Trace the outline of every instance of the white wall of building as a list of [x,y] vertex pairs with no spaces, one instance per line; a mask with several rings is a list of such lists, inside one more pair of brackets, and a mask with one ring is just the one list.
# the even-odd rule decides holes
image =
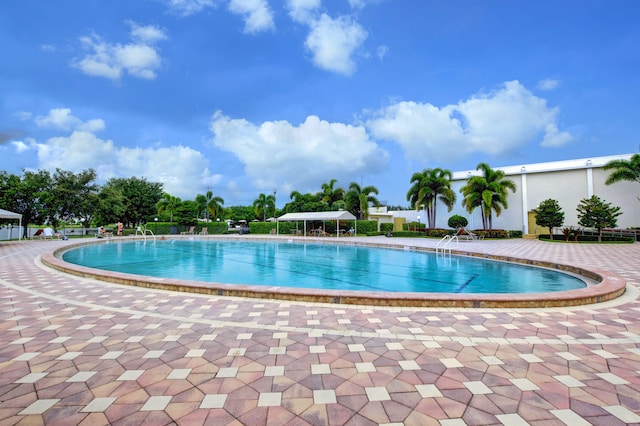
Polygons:
[[[555,162],[530,164],[495,168],[504,171],[507,178],[513,180],[517,187],[516,193],[508,192],[508,208],[502,211],[501,215],[496,217],[494,212],[493,229],[521,230],[525,233],[529,233],[527,217],[529,211],[536,208],[543,200],[551,198],[557,200],[565,213],[565,226],[578,226],[578,221],[576,208],[582,199],[595,195],[615,206],[620,206],[623,214],[618,217],[618,228],[640,227],[640,184],[633,182],[621,182],[607,186],[605,182],[611,171],[602,169],[604,165],[614,159],[630,160],[632,154],[571,160]],[[476,229],[483,227],[479,208],[470,214],[461,206],[462,198],[460,191],[470,176],[481,174],[478,170],[454,172],[452,182],[452,189],[457,193],[457,201],[452,211],[448,212],[446,206],[440,203],[437,207],[437,228],[447,228],[448,218],[455,214],[465,217],[469,220],[469,228]],[[407,218],[407,222],[417,221],[417,216],[421,217],[420,223],[425,223],[426,212],[410,211],[393,211],[394,216]]]

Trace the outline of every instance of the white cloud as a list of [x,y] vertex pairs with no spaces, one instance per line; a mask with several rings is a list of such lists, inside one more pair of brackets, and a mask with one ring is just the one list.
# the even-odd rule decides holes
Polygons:
[[170,11],[178,15],[184,16],[188,16],[202,11],[207,8],[212,8],[216,6],[216,1],[212,0],[166,0],[167,6],[169,7]]
[[541,146],[546,147],[557,147],[565,145],[572,141],[573,137],[568,131],[560,132],[557,127],[556,123],[548,123],[545,128],[545,133],[543,141],[541,142]]
[[192,199],[210,182],[220,181],[220,176],[212,176],[208,169],[208,161],[202,153],[185,146],[174,146],[154,148],[138,148],[118,147],[110,140],[104,140],[87,131],[75,131],[69,136],[49,138],[45,143],[35,144],[38,154],[39,168],[50,170],[58,168],[76,173],[89,168],[95,169],[101,181],[114,177],[122,177],[141,176],[153,182],[162,182],[166,191],[181,198]]
[[246,173],[254,180],[254,184],[260,189],[270,190],[274,188],[295,188],[301,191],[311,190],[330,178],[335,178],[339,181],[353,179],[363,174],[376,173],[386,166],[388,158],[387,152],[381,149],[369,138],[364,127],[324,121],[315,116],[310,116],[297,127],[286,121],[271,121],[255,125],[243,119],[232,119],[218,112],[213,115],[211,126],[214,145],[223,150],[234,154],[245,166]]
[[407,156],[424,160],[439,160],[448,161],[475,153],[483,153],[495,155],[506,153],[522,147],[528,143],[538,141],[541,146],[547,147],[564,145],[572,140],[572,136],[567,132],[559,132],[556,124],[559,108],[549,108],[544,99],[536,97],[517,81],[505,82],[501,89],[487,94],[479,94],[457,104],[438,107],[427,103],[399,102],[376,112],[375,117],[366,123],[374,137],[394,141],[401,145]]
[[560,86],[561,82],[560,80],[550,79],[546,79],[540,81],[537,86],[538,89],[547,91],[556,89],[556,88]]
[[351,8],[354,9],[359,10],[357,9],[362,9],[368,5],[371,5],[380,3],[385,0],[348,0],[348,2]]
[[233,13],[243,15],[245,23],[244,32],[251,34],[275,28],[272,13],[266,0],[230,0],[229,5],[229,10]]
[[368,37],[367,31],[358,23],[345,15],[334,19],[323,13],[319,19],[310,23],[310,31],[304,45],[311,51],[313,61],[319,68],[347,75],[352,74],[355,70],[356,66],[353,56]]
[[108,78],[114,80],[120,79],[124,72],[136,77],[147,79],[154,79],[161,64],[161,59],[157,49],[153,44],[167,38],[165,31],[155,26],[141,26],[133,22],[128,22],[131,27],[130,35],[132,42],[125,44],[113,44],[105,42],[97,35],[84,36],[79,39],[85,50],[90,51],[83,58],[72,61],[72,65],[88,75]]
[[131,27],[130,35],[133,40],[143,43],[147,43],[152,44],[158,41],[165,40],[168,38],[164,30],[159,27],[150,25],[146,26],[142,26],[133,21],[129,21],[129,24]]
[[293,21],[300,23],[307,23],[312,22],[315,11],[319,9],[321,5],[321,0],[288,0],[285,7],[289,10],[289,14]]
[[379,45],[377,49],[376,55],[381,61],[387,54],[389,49],[388,48],[386,45]]
[[30,145],[22,141],[12,141],[11,143],[15,148],[16,152],[19,154],[30,150]]
[[35,123],[40,127],[52,128],[64,130],[82,130],[94,132],[102,130],[106,127],[104,121],[100,119],[92,119],[84,122],[71,114],[71,109],[67,108],[55,108],[50,110],[46,116],[37,116],[35,119]]

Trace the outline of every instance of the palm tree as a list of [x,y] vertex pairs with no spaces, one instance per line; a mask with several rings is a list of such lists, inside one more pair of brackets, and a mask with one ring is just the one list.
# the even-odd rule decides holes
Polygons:
[[608,177],[605,183],[608,185],[622,181],[640,182],[640,154],[633,154],[629,160],[624,160],[622,159],[609,161],[603,168],[606,170],[615,169]]
[[224,200],[218,196],[214,197],[212,191],[207,191],[205,195],[199,194],[197,195],[195,200],[199,207],[204,210],[205,214],[205,218],[208,222],[210,215],[216,218],[222,214]]
[[323,183],[321,187],[322,191],[318,194],[321,198],[321,201],[329,206],[329,208],[334,208],[334,203],[343,199],[344,195],[344,190],[341,188],[334,188],[334,186],[337,181],[336,179],[331,179],[329,183]]
[[427,214],[428,228],[436,228],[436,221],[437,201],[441,201],[447,208],[450,213],[456,201],[456,194],[451,188],[452,171],[439,168],[428,169],[413,174],[410,181],[413,184],[407,194],[407,199],[416,210],[420,210],[423,206]]
[[275,210],[275,196],[272,194],[268,195],[261,193],[255,201],[254,199],[253,205],[255,212],[256,216],[260,216],[262,213],[263,221],[266,221],[266,215],[269,210]]
[[345,193],[346,209],[362,220],[368,218],[368,208],[370,203],[377,207],[380,205],[378,200],[373,194],[379,195],[378,189],[374,186],[368,186],[362,187],[354,181],[349,186],[349,190]]
[[516,187],[514,182],[505,178],[504,172],[500,170],[493,170],[487,163],[479,163],[476,170],[482,170],[483,176],[473,176],[468,179],[466,185],[462,187],[460,191],[464,197],[462,204],[470,214],[477,207],[481,208],[482,219],[483,223],[483,229],[488,230],[492,230],[492,214],[494,210],[498,217],[501,213],[503,208],[508,208],[507,195],[508,188],[515,193]]
[[170,216],[170,222],[173,222],[173,214],[177,209],[181,202],[180,198],[173,196],[167,193],[164,193],[161,199],[156,203],[156,207],[158,210],[158,214],[163,214],[164,212],[168,212]]

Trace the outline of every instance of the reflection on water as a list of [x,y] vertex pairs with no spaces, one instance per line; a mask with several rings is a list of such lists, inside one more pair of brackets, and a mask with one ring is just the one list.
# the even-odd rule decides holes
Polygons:
[[557,271],[478,259],[444,256],[410,250],[399,250],[339,245],[280,242],[170,240],[150,243],[121,241],[80,247],[67,252],[63,257],[65,261],[106,270],[145,275],[211,282],[308,288],[402,292],[486,293],[528,293],[567,290],[585,287],[585,283],[577,278]]

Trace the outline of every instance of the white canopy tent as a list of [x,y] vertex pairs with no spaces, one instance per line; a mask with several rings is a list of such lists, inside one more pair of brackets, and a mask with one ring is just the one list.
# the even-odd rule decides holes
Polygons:
[[[22,215],[20,214],[5,210],[1,209],[0,210],[0,219],[3,219],[18,220],[18,226],[20,230],[22,226],[21,223]],[[22,233],[20,231],[19,234],[19,240],[21,240]]]
[[[354,221],[354,227],[357,227],[356,217],[348,211],[329,211],[327,212],[312,212],[292,213],[288,213],[276,219],[277,223],[277,232],[279,235],[279,222],[290,222],[292,221],[304,223],[304,234],[306,237],[307,231],[307,222],[320,221],[336,221],[336,230],[339,230],[339,221]],[[336,236],[341,235],[337,231]]]

